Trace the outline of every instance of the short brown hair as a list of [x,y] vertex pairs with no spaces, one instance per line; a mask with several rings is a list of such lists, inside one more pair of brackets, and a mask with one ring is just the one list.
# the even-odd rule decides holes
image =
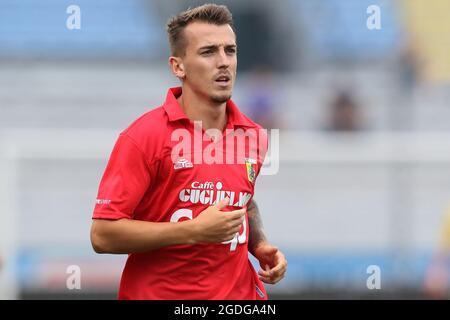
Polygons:
[[183,34],[184,28],[189,24],[196,21],[200,21],[218,25],[222,25],[229,24],[233,29],[233,22],[231,13],[225,5],[205,4],[204,5],[189,9],[171,18],[167,24],[167,31],[172,55],[176,56],[180,56],[184,55],[187,44],[187,42]]

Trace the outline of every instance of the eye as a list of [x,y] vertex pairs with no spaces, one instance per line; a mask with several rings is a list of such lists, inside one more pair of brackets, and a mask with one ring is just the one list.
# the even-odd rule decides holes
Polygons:
[[204,51],[200,54],[206,56],[213,54],[212,53],[214,52],[211,50],[206,50],[208,51]]
[[232,54],[236,53],[236,49],[234,48],[229,48],[225,51],[227,51],[227,53],[231,53]]

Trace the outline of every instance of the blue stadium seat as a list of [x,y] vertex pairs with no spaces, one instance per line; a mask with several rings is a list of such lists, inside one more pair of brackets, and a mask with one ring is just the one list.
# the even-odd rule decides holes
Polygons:
[[[0,4],[0,56],[35,56],[33,55],[59,57],[132,56],[157,57],[164,53],[164,27],[164,23],[158,20],[150,2],[135,0],[122,1],[118,0],[100,0],[96,1],[82,0],[73,1],[63,0],[47,0],[43,1],[23,0],[2,0]],[[71,4],[77,4],[81,10],[81,30],[69,30],[66,26],[66,21],[69,15],[66,11]]]
[[[311,0],[292,0],[292,4],[299,13],[301,25],[304,29],[300,32],[305,35],[314,56],[329,58],[345,58],[349,59],[368,58],[376,58],[383,59],[390,55],[396,50],[400,37],[399,22],[395,16],[395,9],[393,5],[379,0],[323,0],[319,1]],[[368,17],[367,8],[371,5],[378,5],[381,10],[381,30],[368,30],[366,22]]]

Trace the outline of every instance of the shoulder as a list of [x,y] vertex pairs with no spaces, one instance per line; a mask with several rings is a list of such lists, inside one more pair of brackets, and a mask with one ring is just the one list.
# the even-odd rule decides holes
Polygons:
[[145,113],[130,124],[126,129],[121,132],[120,136],[125,136],[134,142],[135,145],[150,158],[154,157],[163,147],[168,130],[168,117],[162,106],[158,107]]
[[167,116],[162,106],[156,108],[145,113],[131,123],[127,128],[122,131],[122,134],[126,134],[131,136],[152,134],[150,132],[158,131],[165,128],[167,123]]

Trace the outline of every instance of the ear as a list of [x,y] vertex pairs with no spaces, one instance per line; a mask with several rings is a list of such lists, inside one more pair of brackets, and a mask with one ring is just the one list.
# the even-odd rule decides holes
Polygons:
[[184,65],[181,58],[179,57],[171,56],[168,61],[172,72],[175,76],[181,80],[185,78],[185,72]]

